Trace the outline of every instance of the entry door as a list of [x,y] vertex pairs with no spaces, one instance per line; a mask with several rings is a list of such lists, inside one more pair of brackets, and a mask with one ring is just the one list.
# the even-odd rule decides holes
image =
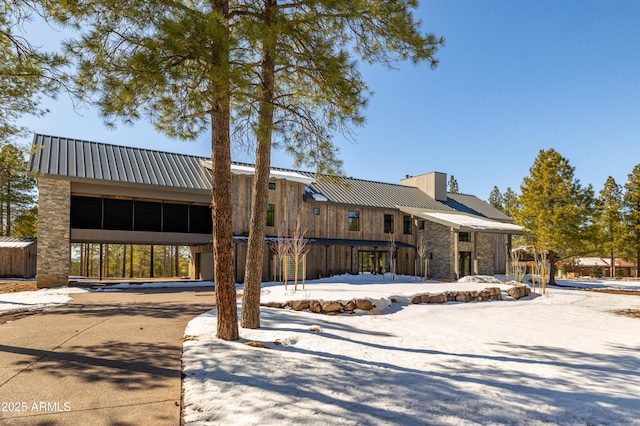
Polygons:
[[359,251],[358,255],[359,259],[359,272],[362,274],[370,273],[373,274],[380,274],[386,272],[387,265],[386,267],[387,252]]
[[471,252],[459,252],[459,277],[463,277],[471,274]]

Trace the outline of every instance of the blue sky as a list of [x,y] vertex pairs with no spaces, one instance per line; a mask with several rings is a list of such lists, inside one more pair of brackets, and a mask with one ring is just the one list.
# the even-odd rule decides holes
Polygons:
[[[438,54],[441,63],[434,72],[426,65],[400,64],[398,71],[363,65],[361,70],[374,94],[366,111],[367,125],[356,130],[357,144],[336,138],[346,175],[358,178],[395,183],[405,176],[437,171],[455,176],[461,192],[487,199],[495,184],[503,193],[509,186],[517,192],[540,150],[553,148],[569,160],[582,184],[591,184],[598,192],[610,174],[621,185],[640,159],[640,0],[599,1],[583,0],[422,0],[416,16],[423,21],[423,30],[446,37],[446,45]],[[43,118],[26,118],[21,122],[35,132],[60,136],[206,156],[210,156],[210,136],[204,133],[197,142],[175,141],[157,133],[145,122],[110,130],[103,125],[95,110],[74,111],[68,97],[61,95],[57,101],[44,101],[52,112]],[[273,166],[291,167],[292,160],[283,152],[273,152]],[[252,162],[253,156],[235,148],[233,160]]]

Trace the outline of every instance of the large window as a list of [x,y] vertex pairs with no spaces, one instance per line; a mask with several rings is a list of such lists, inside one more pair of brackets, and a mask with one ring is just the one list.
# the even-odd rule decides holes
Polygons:
[[271,227],[275,226],[275,204],[267,204],[266,225],[267,226]]
[[403,233],[406,234],[412,234],[412,220],[411,216],[404,216],[403,219]]
[[471,233],[469,232],[459,232],[459,241],[462,242],[470,242],[471,240]]
[[394,216],[391,214],[385,214],[384,217],[384,233],[394,233]]
[[349,231],[358,231],[360,230],[359,221],[359,212],[357,211],[349,211],[348,216],[348,223]]

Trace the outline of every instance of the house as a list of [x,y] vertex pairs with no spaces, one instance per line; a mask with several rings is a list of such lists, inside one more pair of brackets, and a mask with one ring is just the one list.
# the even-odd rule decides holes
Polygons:
[[[592,268],[600,268],[602,276],[611,277],[611,258],[589,257],[580,257],[574,259],[575,266],[579,269],[579,276],[590,276]],[[614,270],[622,277],[631,277],[635,267],[634,263],[627,262],[619,258],[614,258],[615,266]]]
[[[397,274],[418,274],[424,262],[418,262],[418,246],[426,247],[428,276],[447,280],[470,274],[492,274],[505,271],[511,235],[522,233],[522,228],[511,223],[511,219],[475,196],[446,193],[446,174],[435,172],[407,178],[396,184],[349,178],[327,181],[309,172],[278,168],[271,168],[267,209],[267,244],[275,239],[292,235],[298,219],[310,244],[306,257],[306,278],[346,273],[375,273],[387,270],[393,257]],[[38,287],[63,286],[69,278],[70,243],[157,244],[190,246],[191,255],[190,278],[213,279],[211,204],[211,161],[207,158],[35,134],[30,169],[38,179],[39,202]],[[243,282],[249,223],[253,165],[234,162],[231,167],[232,176],[234,248],[236,281]],[[263,280],[273,277],[273,252],[265,250]]]
[[0,237],[0,278],[33,278],[36,276],[37,242],[36,238],[8,237]]

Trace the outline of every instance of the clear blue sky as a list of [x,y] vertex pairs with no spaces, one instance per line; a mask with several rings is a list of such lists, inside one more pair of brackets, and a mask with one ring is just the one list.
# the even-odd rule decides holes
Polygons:
[[[437,171],[456,176],[461,192],[487,199],[495,184],[503,193],[509,186],[517,192],[540,149],[553,148],[569,160],[581,182],[599,191],[610,174],[622,185],[640,157],[640,0],[597,1],[587,0],[422,0],[417,15],[423,22],[423,30],[446,37],[446,46],[439,52],[440,66],[433,72],[426,64],[418,67],[405,63],[396,71],[362,65],[361,71],[374,92],[366,112],[366,127],[357,130],[358,144],[352,144],[337,137],[346,174],[353,177],[395,183],[405,176]],[[95,110],[74,111],[65,94],[56,102],[44,102],[53,111],[42,119],[27,118],[21,122],[36,132],[75,138],[206,156],[210,156],[209,134],[205,134],[196,142],[175,141],[155,132],[146,122],[140,122],[131,128],[120,124],[115,131],[105,128]],[[291,167],[291,159],[281,152],[274,152],[273,166]],[[234,160],[252,162],[252,156],[235,149]]]

